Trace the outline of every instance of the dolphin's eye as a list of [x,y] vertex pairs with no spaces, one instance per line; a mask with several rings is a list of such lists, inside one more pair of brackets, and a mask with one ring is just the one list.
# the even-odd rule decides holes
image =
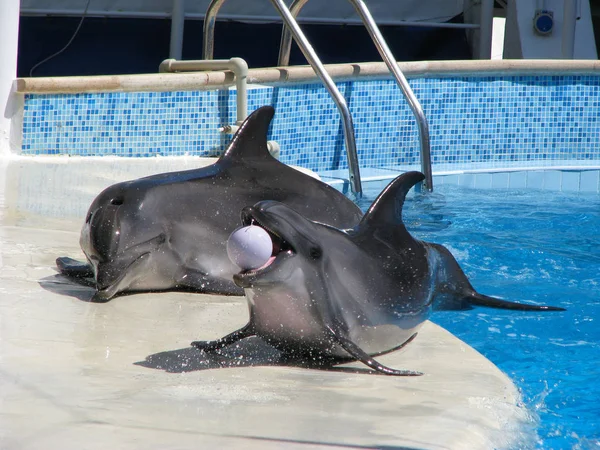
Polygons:
[[321,258],[322,254],[322,250],[320,248],[316,247],[312,247],[309,251],[309,254],[311,258],[316,260],[317,259]]
[[123,198],[118,197],[116,198],[111,199],[110,203],[113,205],[119,206],[123,204]]

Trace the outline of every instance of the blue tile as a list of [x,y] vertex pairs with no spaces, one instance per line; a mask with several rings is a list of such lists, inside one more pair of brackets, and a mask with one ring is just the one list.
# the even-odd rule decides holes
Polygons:
[[577,171],[562,171],[561,190],[567,192],[580,192],[580,173]]
[[434,187],[436,186],[443,185],[445,176],[435,175],[433,175],[433,183]]
[[515,189],[523,189],[527,187],[527,175],[528,175],[526,171],[520,171],[516,172],[510,172],[509,177],[509,187]]
[[544,189],[547,190],[556,191],[561,190],[561,172],[554,170],[548,170],[544,172]]
[[580,183],[580,192],[600,192],[600,170],[587,170],[581,172]]
[[459,183],[459,175],[445,175],[447,176],[440,177],[442,182],[441,184],[454,185],[458,185]]
[[475,176],[475,187],[480,189],[484,189],[491,188],[492,182],[492,174],[484,173],[477,173]]
[[508,188],[509,186],[509,173],[505,172],[500,172],[496,173],[492,173],[492,188]]
[[534,189],[544,189],[544,171],[531,171],[527,173],[527,188]]
[[471,173],[464,173],[466,174],[461,174],[459,177],[459,185],[462,186],[466,187],[471,188],[475,187],[475,175]]

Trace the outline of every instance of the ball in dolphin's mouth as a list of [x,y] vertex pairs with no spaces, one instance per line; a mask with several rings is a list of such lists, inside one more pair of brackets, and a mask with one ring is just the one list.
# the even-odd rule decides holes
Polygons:
[[273,242],[268,232],[264,229],[255,225],[251,225],[241,227],[232,232],[227,242],[227,253],[230,260],[242,270],[250,270],[260,268],[269,262],[273,253]]

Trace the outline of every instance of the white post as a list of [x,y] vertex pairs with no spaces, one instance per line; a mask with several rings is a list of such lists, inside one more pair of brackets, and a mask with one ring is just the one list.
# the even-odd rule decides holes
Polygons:
[[171,20],[171,27],[170,50],[169,57],[170,59],[181,60],[182,58],[183,34],[184,32],[185,10],[185,0],[173,0]]
[[0,0],[0,28],[2,35],[0,42],[0,155],[10,153],[10,135],[11,117],[13,112],[13,108],[11,96],[13,82],[16,78],[19,22],[20,0]]
[[562,35],[562,59],[574,59],[575,30],[576,26],[577,16],[576,6],[577,0],[564,0]]
[[481,0],[479,39],[479,59],[491,59],[493,27],[494,7],[494,0]]

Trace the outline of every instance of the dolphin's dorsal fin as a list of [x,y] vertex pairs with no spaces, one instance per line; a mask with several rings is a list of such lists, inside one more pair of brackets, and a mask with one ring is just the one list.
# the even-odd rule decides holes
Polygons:
[[242,124],[234,136],[228,148],[221,157],[219,161],[263,157],[271,157],[267,145],[267,135],[270,124],[274,114],[274,108],[271,106],[263,106],[250,114]]
[[411,188],[425,178],[421,172],[414,171],[404,173],[396,178],[384,189],[373,203],[361,221],[354,230],[360,233],[369,233],[388,236],[395,236],[395,239],[413,239],[408,232],[405,227],[402,220],[402,208],[407,194]]

